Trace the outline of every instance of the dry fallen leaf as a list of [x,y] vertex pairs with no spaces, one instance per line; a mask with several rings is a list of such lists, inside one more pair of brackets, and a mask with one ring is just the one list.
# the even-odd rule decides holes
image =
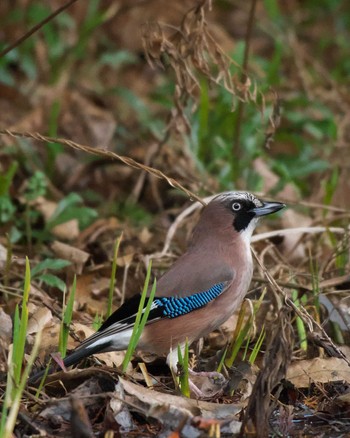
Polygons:
[[[80,309],[84,308],[86,312],[93,316],[97,314],[101,315],[105,313],[106,309],[107,292],[104,299],[102,299],[102,292],[106,292],[108,289],[109,283],[109,279],[105,277],[98,278],[95,272],[81,275],[77,279],[75,297],[75,309]],[[101,293],[97,293],[98,290]]]
[[4,270],[7,258],[7,250],[1,243],[0,245],[0,271]]
[[199,416],[205,419],[212,419],[229,421],[236,420],[236,416],[242,408],[242,404],[221,404],[198,400],[190,399],[178,396],[158,392],[133,383],[120,377],[120,382],[125,392],[129,397],[129,401],[140,407],[142,411],[146,414],[154,417],[161,421],[163,420],[157,415],[160,413],[159,408],[163,409],[165,406],[168,410],[171,409],[181,411],[186,415],[190,417],[195,416]]
[[73,265],[74,271],[78,275],[82,273],[83,267],[90,256],[90,254],[86,252],[67,244],[58,241],[54,241],[51,246],[52,251],[60,258],[70,261]]
[[30,303],[28,307],[29,307],[31,314],[32,314],[28,322],[27,334],[34,334],[38,332],[41,328],[49,326],[52,324],[52,317],[53,319],[52,312],[46,307],[39,307],[35,306]]
[[0,326],[1,328],[0,333],[0,337],[5,343],[9,345],[11,343],[12,335],[12,320],[10,316],[0,307]]
[[[77,219],[73,219],[66,222],[53,227],[51,231],[53,235],[60,239],[67,240],[72,240],[77,238],[79,234],[79,225]],[[43,215],[46,222],[51,218],[55,211],[57,207],[57,203],[48,200],[42,197],[38,197],[35,201],[35,206]]]
[[311,382],[315,382],[326,383],[334,381],[343,380],[350,383],[350,368],[343,359],[333,357],[331,358],[316,358],[308,360],[295,361],[288,367],[286,379],[290,381],[298,388],[307,388]]

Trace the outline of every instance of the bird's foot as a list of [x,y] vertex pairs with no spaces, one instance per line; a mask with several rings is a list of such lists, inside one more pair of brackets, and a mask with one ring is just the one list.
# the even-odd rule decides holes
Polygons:
[[[189,374],[193,377],[189,381],[190,390],[196,397],[201,399],[210,398],[221,395],[223,392],[226,383],[226,379],[221,373],[217,372],[196,372],[189,368]],[[210,379],[203,382],[203,377]],[[199,381],[201,383],[200,388],[198,385]]]
[[211,378],[209,379],[214,379],[222,383],[223,383],[227,380],[226,379],[221,373],[215,371],[209,372],[204,371],[198,372],[195,371],[189,368],[189,374],[193,376],[206,377]]

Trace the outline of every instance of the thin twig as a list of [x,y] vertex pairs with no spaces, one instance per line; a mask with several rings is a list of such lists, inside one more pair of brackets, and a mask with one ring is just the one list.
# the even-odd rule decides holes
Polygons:
[[[243,120],[244,104],[245,102],[241,99],[239,99],[237,110],[237,115],[234,134],[232,156],[232,164],[233,178],[237,180],[238,172],[238,164],[240,156],[240,137],[242,121]],[[248,76],[247,77],[249,55],[250,45],[254,21],[257,0],[252,0],[251,6],[245,39],[245,46],[241,77],[241,83],[244,85],[247,80]]]
[[8,53],[27,39],[55,17],[61,13],[61,12],[69,7],[78,0],[70,0],[70,1],[63,5],[47,17],[38,23],[34,26],[27,32],[19,38],[14,42],[0,52],[0,58],[7,54]]
[[13,137],[30,138],[47,143],[57,143],[68,146],[76,150],[80,150],[88,153],[106,158],[119,160],[128,166],[137,169],[145,171],[154,176],[160,179],[164,179],[169,185],[182,191],[191,199],[193,199],[205,206],[205,202],[199,197],[189,190],[187,189],[174,179],[169,177],[159,170],[149,166],[144,165],[129,157],[119,155],[113,152],[103,148],[95,148],[90,146],[77,143],[67,139],[45,136],[39,133],[25,132],[19,132],[7,130],[0,130],[0,135],[7,135]]

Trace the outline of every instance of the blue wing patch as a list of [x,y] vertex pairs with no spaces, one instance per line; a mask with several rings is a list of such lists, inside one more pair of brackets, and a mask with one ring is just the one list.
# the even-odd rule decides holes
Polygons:
[[209,290],[202,292],[196,293],[192,295],[185,297],[177,298],[179,297],[162,297],[154,299],[154,303],[157,308],[161,308],[164,317],[173,318],[184,315],[201,307],[205,305],[220,295],[224,289],[225,283],[218,283],[210,288]]

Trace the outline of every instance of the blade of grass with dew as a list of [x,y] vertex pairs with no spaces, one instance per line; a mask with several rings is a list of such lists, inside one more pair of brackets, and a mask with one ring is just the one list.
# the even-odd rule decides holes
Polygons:
[[112,313],[112,309],[114,290],[116,278],[117,262],[117,258],[121,241],[123,236],[123,232],[115,242],[113,252],[113,258],[111,274],[109,287],[108,300],[107,309],[106,320]]
[[182,346],[178,345],[177,350],[178,356],[178,360],[180,367],[179,384],[182,395],[189,398],[190,397],[189,376],[189,352],[188,339],[186,338],[184,351],[184,355],[183,357],[181,351],[181,347]]
[[147,303],[145,310],[144,305],[146,300],[151,272],[151,268],[152,264],[150,260],[148,267],[143,289],[141,296],[137,314],[136,317],[133,330],[129,344],[122,365],[122,371],[125,372],[130,361],[133,353],[136,347],[140,337],[143,329],[147,321],[152,303],[155,295],[156,287],[156,279],[154,282]]
[[[298,336],[301,350],[306,351],[308,347],[307,336],[304,323],[302,319],[298,316],[296,316],[296,323]],[[298,296],[298,291],[294,289],[292,291],[292,299],[297,308],[300,308],[300,302]]]
[[[59,351],[63,359],[66,354],[70,326],[72,318],[74,304],[76,289],[76,276],[75,274],[71,290],[68,300],[67,305],[65,306],[60,329],[59,344]],[[67,294],[64,294],[64,298],[65,296]]]

